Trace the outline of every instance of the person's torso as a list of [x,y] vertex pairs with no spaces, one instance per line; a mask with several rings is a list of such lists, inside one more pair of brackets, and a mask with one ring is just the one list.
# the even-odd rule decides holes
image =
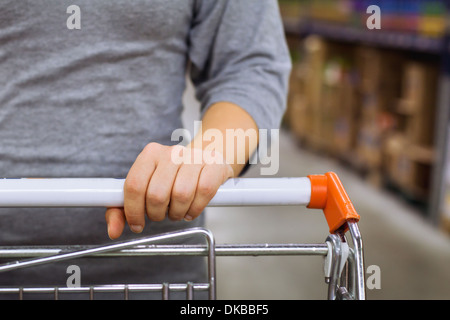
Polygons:
[[[185,84],[185,69],[187,61],[187,39],[193,13],[193,1],[187,0],[168,1],[164,0],[81,0],[76,3],[81,13],[69,10],[73,2],[56,0],[9,0],[0,2],[0,177],[69,177],[98,176],[123,177],[138,154],[146,144],[152,141],[168,143],[173,130],[181,127],[182,95]],[[71,29],[74,22],[79,22],[80,29]]]

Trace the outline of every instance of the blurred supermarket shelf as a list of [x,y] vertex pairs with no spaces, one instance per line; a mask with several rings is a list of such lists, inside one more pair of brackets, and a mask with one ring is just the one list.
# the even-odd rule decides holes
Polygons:
[[[450,231],[450,160],[450,130],[450,1],[432,0],[279,0],[281,13],[294,64],[286,122],[294,132],[302,145],[320,152],[353,146],[345,152],[332,152],[334,157],[343,160],[357,171],[368,172],[369,180],[398,191],[406,197],[425,206],[426,216],[432,224],[443,227]],[[368,29],[366,23],[371,15],[367,10],[370,5],[378,5],[381,13],[381,29]],[[316,128],[312,131],[305,134],[305,128]]]
[[447,45],[444,37],[432,37],[411,33],[395,31],[371,30],[358,28],[351,26],[321,21],[297,21],[294,19],[285,19],[284,24],[286,33],[303,37],[309,35],[317,35],[325,38],[331,40],[352,43],[356,43],[370,45],[390,49],[415,51],[429,54],[440,55],[445,51],[450,53],[450,47]]

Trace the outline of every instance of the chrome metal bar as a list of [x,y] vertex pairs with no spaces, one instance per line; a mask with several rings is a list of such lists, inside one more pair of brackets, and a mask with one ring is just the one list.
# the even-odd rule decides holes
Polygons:
[[189,300],[193,300],[194,298],[194,284],[192,282],[188,282],[186,288],[186,299]]
[[339,236],[335,234],[330,234],[327,238],[327,242],[331,243],[331,250],[329,253],[331,256],[331,262],[332,260],[331,267],[330,278],[328,284],[328,300],[336,300],[336,294],[339,287],[339,280],[340,276],[339,274],[341,259],[341,240]]
[[357,223],[353,221],[348,222],[349,231],[351,235],[352,241],[354,248],[354,255],[356,275],[356,283],[357,293],[355,298],[359,300],[365,300],[366,296],[365,289],[365,271],[364,262],[363,247],[363,243],[362,239]]
[[125,300],[129,300],[129,286],[130,285],[126,284],[124,290],[124,298]]
[[215,300],[216,298],[216,264],[215,245],[215,240],[213,234],[208,230],[203,228],[203,232],[208,246],[208,260],[207,258],[208,266],[209,289],[209,299],[211,300]]
[[168,284],[127,284],[105,285],[88,286],[78,287],[0,287],[0,293],[14,294],[19,294],[23,296],[24,293],[53,293],[58,292],[58,295],[62,293],[88,293],[90,294],[103,292],[114,293],[128,292],[128,294],[132,292],[142,292],[146,291],[151,292],[157,292],[162,291],[165,285],[166,285],[169,291],[185,291],[189,288],[193,291],[204,291],[209,290],[210,286],[209,283],[200,283],[174,284],[170,283]]
[[353,296],[349,293],[345,287],[339,287],[336,294],[338,300],[354,300]]
[[169,284],[167,283],[163,283],[162,288],[162,300],[169,300]]
[[[323,244],[219,244],[215,246],[215,252],[216,256],[245,256],[300,255],[325,256],[328,252],[328,247]],[[95,253],[90,256],[95,257],[103,257],[108,256],[112,257],[119,256],[142,256],[175,255],[206,256],[208,253],[208,246],[199,244],[200,245],[140,245],[129,248],[112,251]],[[28,247],[0,247],[0,258],[12,259],[17,258],[32,258],[52,256],[70,252],[94,248],[90,246],[30,246]]]
[[217,256],[249,256],[247,255],[258,256],[283,255],[314,255],[325,256],[328,252],[328,248],[326,244],[230,244],[226,245],[222,245],[216,246],[216,252]]
[[347,262],[349,271],[348,274],[348,288],[347,286],[348,291],[353,297],[357,297],[356,278],[356,272],[354,252],[353,248],[349,248],[349,254]]

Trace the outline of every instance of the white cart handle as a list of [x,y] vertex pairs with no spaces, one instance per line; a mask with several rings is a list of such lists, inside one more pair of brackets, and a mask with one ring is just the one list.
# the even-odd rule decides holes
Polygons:
[[[237,178],[226,181],[219,189],[209,206],[226,206],[301,205],[316,209],[323,209],[332,234],[344,225],[350,220],[359,220],[359,216],[353,206],[336,174],[330,172],[323,175],[311,175],[307,177],[291,178]],[[0,179],[0,207],[123,207],[124,198],[123,193],[125,179],[99,178],[68,178],[36,179],[23,178],[19,179]]]
[[[96,178],[67,178],[45,179],[25,179],[0,179],[0,207],[123,207],[124,199],[123,193],[124,179]],[[226,181],[219,189],[209,206],[243,206],[266,205],[308,205],[311,197],[311,184],[309,178],[238,178]]]

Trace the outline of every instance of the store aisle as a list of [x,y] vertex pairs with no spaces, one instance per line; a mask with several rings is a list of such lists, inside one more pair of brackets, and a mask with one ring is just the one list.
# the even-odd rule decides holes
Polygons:
[[[385,191],[377,189],[362,181],[358,176],[335,161],[301,150],[287,133],[282,133],[280,139],[280,169],[277,176],[305,176],[309,174],[333,171],[338,174],[361,217],[360,227],[364,242],[366,266],[377,265],[381,270],[381,289],[367,290],[367,299],[450,299],[450,274],[447,269],[450,264],[450,238],[427,225],[416,210],[397,197]],[[325,299],[327,289],[323,277],[323,257],[218,257],[217,269],[218,295],[219,299]],[[264,208],[209,208],[207,212],[207,225],[215,234],[217,243],[322,243],[327,237],[327,225],[320,211],[310,210],[300,207],[268,207]],[[255,165],[245,176],[259,176],[259,168]]]

